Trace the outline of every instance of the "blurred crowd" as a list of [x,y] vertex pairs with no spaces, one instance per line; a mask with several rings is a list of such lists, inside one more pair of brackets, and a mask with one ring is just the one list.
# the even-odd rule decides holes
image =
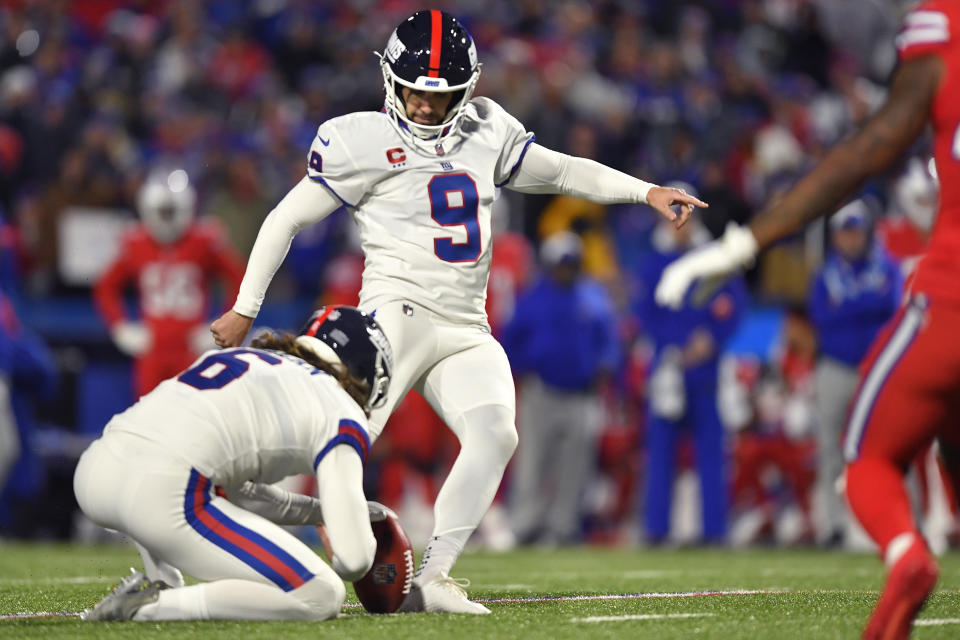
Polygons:
[[[922,146],[890,174],[865,186],[854,211],[767,251],[748,276],[701,294],[690,308],[677,314],[655,306],[650,292],[666,263],[766,206],[879,105],[896,58],[893,42],[908,3],[883,0],[611,0],[602,1],[454,0],[433,3],[460,18],[476,40],[483,69],[477,93],[498,100],[549,148],[591,158],[652,182],[679,184],[712,205],[680,234],[659,223],[646,206],[599,206],[567,197],[500,195],[488,307],[492,328],[503,341],[518,378],[520,449],[481,535],[488,546],[590,542],[845,543],[854,535],[835,499],[836,465],[822,459],[843,418],[818,407],[817,381],[826,358],[848,379],[864,355],[842,336],[873,336],[894,310],[912,259],[921,252],[936,185]],[[398,22],[422,6],[407,0],[11,0],[0,5],[0,283],[0,368],[17,404],[40,400],[11,418],[20,462],[0,463],[0,535],[69,535],[70,523],[39,523],[29,504],[63,487],[74,438],[92,437],[81,415],[91,401],[120,409],[132,400],[133,386],[111,402],[109,387],[82,381],[157,346],[158,334],[123,332],[149,311],[147,299],[124,298],[117,265],[138,219],[138,196],[160,167],[189,181],[193,208],[211,239],[205,251],[224,253],[220,294],[193,309],[197,326],[231,302],[238,275],[236,256],[246,258],[266,213],[304,173],[306,152],[320,122],[350,111],[380,109],[384,90],[375,57]],[[394,416],[369,467],[369,491],[430,530],[428,505],[456,444],[422,401],[412,397]],[[305,318],[318,303],[355,303],[362,261],[349,216],[338,214],[297,236],[263,309],[293,309],[289,317]],[[22,340],[39,351],[44,384],[23,385],[3,343]],[[932,512],[937,473],[920,468],[921,505]],[[86,315],[97,318],[97,330],[74,341],[63,327]],[[112,301],[92,303],[92,290],[109,275]],[[841,235],[859,232],[860,247],[846,251]],[[178,347],[188,358],[200,341]],[[35,320],[37,335],[16,318]]]

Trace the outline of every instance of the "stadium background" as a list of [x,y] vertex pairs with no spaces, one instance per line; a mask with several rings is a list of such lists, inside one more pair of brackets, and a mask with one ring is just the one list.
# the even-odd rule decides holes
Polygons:
[[[221,0],[181,1],[41,0],[0,2],[0,205],[2,209],[2,287],[20,323],[40,336],[51,349],[59,376],[55,395],[33,408],[29,466],[5,492],[0,513],[0,537],[66,538],[77,534],[70,480],[76,456],[112,415],[133,402],[129,361],[115,348],[91,301],[90,287],[114,253],[121,230],[133,222],[136,191],[150,167],[162,164],[185,168],[198,190],[200,215],[221,220],[238,252],[247,256],[264,215],[303,174],[306,151],[320,121],[349,111],[379,109],[383,99],[382,80],[372,51],[381,50],[394,25],[421,5],[404,1]],[[688,182],[712,205],[702,218],[715,235],[729,219],[744,222],[878,105],[895,59],[893,40],[906,4],[879,0],[768,0],[556,2],[466,1],[435,3],[462,20],[477,41],[483,72],[477,92],[497,100],[550,148],[592,158],[653,182]],[[585,240],[585,268],[607,286],[618,307],[623,358],[617,377],[604,390],[608,419],[599,440],[597,472],[585,496],[584,541],[636,543],[639,537],[637,500],[643,453],[646,348],[644,332],[632,312],[638,266],[649,246],[654,217],[646,207],[600,207],[566,199],[503,192],[495,215],[529,245],[530,280],[540,239],[553,230],[571,227]],[[740,380],[768,374],[783,381],[784,352],[813,357],[809,328],[788,320],[802,315],[810,275],[824,255],[824,228],[816,227],[770,251],[749,275],[752,301],[739,330],[727,345]],[[349,216],[339,214],[299,235],[272,286],[257,325],[293,329],[321,301],[348,294],[358,278],[357,245]],[[762,428],[783,438],[807,479],[814,467],[809,388],[784,384]],[[765,473],[761,499],[750,502],[773,513],[769,526],[802,502],[782,468]],[[876,216],[889,212],[892,173],[865,186],[864,195]],[[386,442],[370,472],[370,494],[382,490],[378,477],[393,455]],[[446,467],[408,465],[429,487]],[[782,540],[810,542],[810,533],[802,527]],[[730,419],[734,426],[756,428],[757,419]],[[449,456],[450,442],[431,453]],[[729,431],[731,455],[739,433]]]

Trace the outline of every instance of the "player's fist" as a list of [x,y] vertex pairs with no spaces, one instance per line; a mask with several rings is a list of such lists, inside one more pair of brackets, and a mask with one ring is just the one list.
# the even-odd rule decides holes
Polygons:
[[411,544],[396,515],[389,509],[372,501],[368,506],[371,518],[371,527],[377,542],[377,548],[371,569],[359,580],[353,583],[358,598],[368,612],[375,613],[393,613],[398,609],[410,591],[414,573],[413,553]]
[[242,315],[232,310],[228,310],[210,325],[210,330],[216,345],[222,348],[232,347],[240,345],[249,331],[253,323],[253,318]]

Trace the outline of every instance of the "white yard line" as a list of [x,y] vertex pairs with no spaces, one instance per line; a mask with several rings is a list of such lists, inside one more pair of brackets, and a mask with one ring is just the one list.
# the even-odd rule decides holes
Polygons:
[[700,591],[688,592],[668,592],[617,594],[586,595],[576,596],[538,596],[508,598],[478,599],[477,602],[499,604],[497,603],[563,602],[644,599],[684,598],[716,596],[759,595],[797,593],[805,593],[805,591],[782,589],[741,590]]
[[913,626],[936,626],[960,624],[960,618],[932,618],[930,619],[916,619]]
[[81,612],[71,612],[63,611],[61,612],[28,612],[5,614],[0,614],[0,621],[4,620],[21,619],[48,618],[59,617],[79,617]]
[[21,585],[44,584],[76,584],[99,583],[110,583],[119,581],[118,576],[78,576],[74,577],[57,577],[35,578],[0,578],[0,585]]
[[608,616],[593,616],[582,618],[572,618],[571,622],[599,623],[603,622],[632,621],[694,618],[705,617],[711,617],[715,615],[711,613],[673,613],[669,614],[646,614],[630,615]]

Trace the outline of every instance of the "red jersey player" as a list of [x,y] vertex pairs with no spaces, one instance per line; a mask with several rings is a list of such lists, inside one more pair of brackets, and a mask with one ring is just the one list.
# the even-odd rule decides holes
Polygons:
[[[232,300],[238,289],[243,273],[243,264],[233,250],[229,247],[219,226],[194,220],[196,196],[184,171],[176,170],[171,173],[151,176],[140,190],[137,203],[142,222],[123,237],[119,257],[103,274],[94,289],[95,303],[119,349],[136,359],[136,393],[143,396],[161,381],[180,372],[202,351],[214,345],[208,344],[206,328],[211,280],[218,276],[226,283],[224,299]],[[126,315],[122,296],[124,288],[133,283],[137,284],[142,323],[132,321]]]
[[752,263],[758,250],[795,231],[816,218],[836,209],[865,179],[890,167],[908,148],[929,121],[935,135],[934,157],[941,184],[940,207],[924,257],[920,260],[902,308],[880,334],[863,364],[860,385],[851,405],[843,446],[846,459],[846,496],[854,514],[879,547],[888,568],[887,582],[864,632],[864,638],[907,638],[913,621],[936,582],[938,570],[913,517],[902,477],[914,455],[937,437],[955,487],[960,479],[960,343],[955,332],[960,323],[960,1],[932,0],[909,13],[897,42],[901,60],[885,104],[857,133],[832,149],[819,165],[776,204],[757,216],[746,229],[730,224],[723,238],[667,268],[655,293],[660,303],[680,306],[688,286],[699,277],[710,288],[712,278]]

